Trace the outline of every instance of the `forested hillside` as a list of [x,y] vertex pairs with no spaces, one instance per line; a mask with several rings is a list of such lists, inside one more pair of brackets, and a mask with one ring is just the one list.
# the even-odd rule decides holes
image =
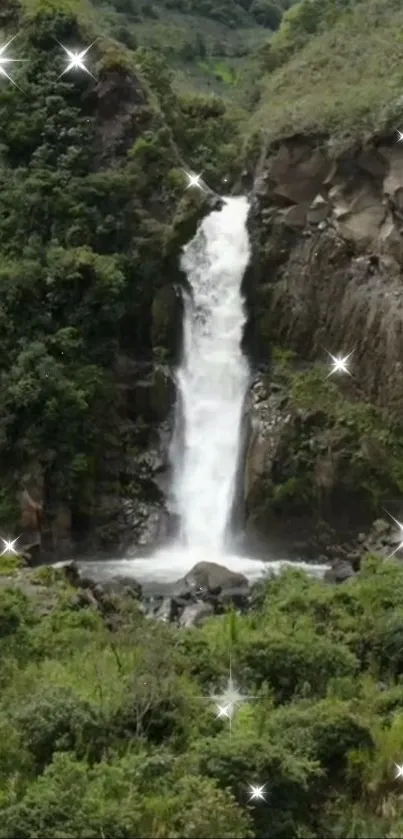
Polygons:
[[197,89],[218,92],[223,95],[239,98],[238,88],[241,76],[250,55],[267,41],[280,24],[284,11],[293,5],[294,0],[214,0],[135,0],[94,0],[94,5],[102,15],[102,25],[107,32],[132,48],[139,46],[151,47],[160,53],[175,72],[175,82],[182,90]]
[[403,22],[403,9],[399,0],[369,0],[365,3],[358,0],[303,0],[287,13],[279,30],[271,41],[266,43],[260,54],[262,75],[261,100],[254,123],[269,141],[282,136],[305,133],[327,134],[335,141],[344,137],[348,144],[352,138],[368,139],[389,129],[396,131],[403,112],[401,86],[401,34]]
[[[2,476],[0,523],[12,529],[18,526],[18,490],[28,482],[46,504],[45,530],[52,544],[61,547],[69,533],[94,534],[106,545],[116,544],[123,497],[130,505],[140,502],[150,481],[133,462],[154,432],[153,425],[169,408],[165,371],[157,379],[152,363],[170,356],[169,311],[176,306],[172,286],[177,274],[174,225],[200,204],[200,194],[186,190],[183,166],[205,171],[211,185],[218,187],[224,174],[230,178],[239,170],[237,128],[218,99],[178,98],[172,91],[168,72],[159,57],[141,50],[135,54],[104,36],[98,39],[89,57],[96,82],[84,73],[61,76],[66,61],[60,43],[90,43],[99,34],[90,6],[75,3],[79,16],[57,12],[57,2],[40,4],[26,3],[27,17],[22,17],[20,4],[11,1],[1,13],[5,40],[20,31],[13,45],[13,57],[25,59],[12,67],[18,87],[2,78],[0,90],[1,139],[0,150],[1,203],[0,207],[1,359],[2,405],[0,411]],[[162,402],[154,408],[154,386]],[[149,408],[139,396],[150,393]],[[158,491],[153,485],[150,490],[158,500]],[[131,376],[130,364],[139,365]]]

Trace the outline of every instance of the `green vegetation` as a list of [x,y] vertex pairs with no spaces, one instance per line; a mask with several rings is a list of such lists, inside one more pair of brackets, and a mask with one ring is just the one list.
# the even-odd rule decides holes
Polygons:
[[[337,0],[303,0],[279,20],[288,3],[172,0],[151,3],[122,0],[102,4],[83,0],[11,0],[0,11],[1,34],[10,37],[19,28],[18,88],[0,83],[0,381],[1,527],[15,523],[15,496],[24,474],[34,468],[43,479],[46,513],[51,519],[60,504],[71,513],[73,535],[97,532],[104,546],[116,546],[118,528],[112,511],[144,497],[144,483],[132,466],[153,434],[142,407],[131,417],[124,402],[119,361],[171,360],[173,347],[156,340],[153,314],[167,315],[157,293],[181,279],[174,264],[180,246],[204,210],[198,193],[184,193],[183,166],[202,172],[216,190],[224,176],[234,180],[243,169],[238,111],[217,97],[194,93],[192,80],[181,91],[180,69],[218,77],[227,88],[238,88],[237,60],[279,28],[259,58],[265,67],[264,96],[256,122],[270,139],[301,130],[330,131],[341,138],[385,124],[399,95],[400,2],[371,0],[366,4]],[[254,588],[250,613],[214,616],[198,631],[147,620],[134,596],[103,593],[102,604],[70,586],[61,570],[27,571],[20,557],[0,557],[0,839],[180,838],[290,839],[395,838],[403,834],[401,787],[394,774],[403,754],[403,566],[368,556],[355,579],[335,588],[293,571]],[[332,483],[346,498],[360,488],[361,498],[376,510],[384,498],[403,491],[403,430],[400,423],[347,396],[317,368],[295,373],[289,353],[277,358],[276,374],[289,389],[294,422],[277,488],[267,488],[267,500],[281,510],[297,501],[311,507],[318,484],[318,461],[331,455]],[[92,48],[96,85],[84,75],[60,76],[64,66],[59,43],[87,43],[101,31],[105,34]],[[227,721],[217,718],[210,698],[227,684],[230,645],[232,671],[243,693],[254,698],[236,711],[230,739]],[[248,784],[265,785],[266,801],[249,801]],[[115,501],[103,519],[103,498]]]
[[270,35],[279,26],[284,10],[289,8],[295,0],[200,0],[92,0],[92,6],[99,10],[99,25],[103,31],[132,49],[142,45],[162,55],[174,72],[175,86],[184,91],[209,91],[240,98],[237,86],[250,54],[265,43]]
[[[355,582],[334,588],[295,571],[256,586],[253,611],[243,616],[232,613],[211,619],[201,630],[182,630],[144,618],[135,600],[114,599],[114,629],[108,629],[96,608],[80,601],[61,575],[41,581],[41,591],[47,583],[52,606],[39,608],[34,592],[29,599],[17,588],[0,589],[0,679],[0,837],[30,839],[45,837],[132,839],[136,837],[271,837],[278,839],[305,837],[391,837],[401,835],[400,782],[395,781],[395,762],[400,764],[403,747],[402,629],[403,623],[403,567],[369,556]],[[229,738],[228,722],[217,719],[209,694],[221,691],[228,677],[230,636],[233,673],[242,691],[256,698],[238,708]],[[265,784],[267,801],[248,802],[248,784]]]
[[396,0],[369,0],[365,3],[358,0],[303,0],[285,14],[280,28],[270,43],[264,47],[261,56],[261,67],[266,74],[261,87],[262,97],[254,125],[257,130],[262,129],[269,141],[281,136],[306,132],[330,134],[333,143],[351,142],[351,138],[366,138],[387,128],[394,130],[402,114],[400,57],[401,53],[403,14],[401,3]]
[[[81,15],[59,13],[57,0],[23,1],[28,16],[20,19],[20,36],[13,44],[13,57],[24,56],[24,63],[12,65],[18,88],[3,80],[0,87],[0,117],[3,128],[0,144],[0,291],[0,372],[2,391],[0,414],[0,454],[2,465],[1,526],[14,529],[17,513],[15,499],[22,475],[33,470],[42,477],[50,521],[61,503],[71,511],[73,530],[83,535],[97,526],[104,545],[116,545],[122,495],[137,498],[143,493],[141,480],[132,474],[133,455],[145,441],[141,416],[128,419],[121,402],[116,366],[119,356],[153,359],[151,311],[154,294],[166,283],[172,282],[171,245],[177,213],[185,218],[200,208],[200,195],[184,193],[185,180],[181,165],[203,172],[214,188],[225,174],[233,177],[240,167],[237,127],[221,101],[213,97],[190,95],[179,97],[172,91],[170,74],[159,57],[141,48],[134,53],[106,39],[95,43],[91,56],[98,81],[97,88],[86,74],[60,75],[66,64],[58,43],[87,43],[96,36],[86,3],[71,3]],[[11,36],[20,4],[10,2],[5,37]],[[99,508],[102,497],[115,499],[116,513]],[[106,113],[102,111],[105,92],[110,99]]]
[[289,397],[289,407],[293,420],[287,434],[287,444],[282,453],[281,464],[277,464],[278,480],[265,486],[266,502],[279,512],[305,511],[354,501],[365,502],[367,509],[376,515],[382,505],[388,499],[400,497],[403,491],[403,425],[400,419],[352,396],[348,388],[344,393],[340,383],[326,377],[323,365],[317,364],[304,372],[296,369],[292,352],[276,350],[274,354],[273,375],[283,386]]

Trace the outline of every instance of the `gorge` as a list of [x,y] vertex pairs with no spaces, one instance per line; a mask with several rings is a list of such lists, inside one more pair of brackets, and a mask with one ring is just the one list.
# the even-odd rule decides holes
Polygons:
[[[247,223],[250,207],[247,197],[224,197],[220,208],[205,216],[192,240],[184,246],[180,262],[189,284],[184,290],[184,310],[182,359],[176,374],[177,390],[173,439],[171,443],[172,478],[168,501],[170,511],[178,522],[178,532],[170,545],[141,559],[127,557],[116,561],[103,559],[102,563],[85,562],[82,568],[103,577],[116,574],[133,575],[140,583],[153,581],[172,582],[189,572],[197,562],[216,562],[253,580],[269,569],[276,572],[289,563],[281,558],[265,556],[265,560],[236,554],[233,549],[232,514],[237,479],[243,481],[245,462],[239,463],[245,400],[252,376],[242,346],[246,314],[242,291],[242,282],[251,254]],[[317,575],[323,574],[328,566],[319,564],[311,565],[299,561],[298,565]]]

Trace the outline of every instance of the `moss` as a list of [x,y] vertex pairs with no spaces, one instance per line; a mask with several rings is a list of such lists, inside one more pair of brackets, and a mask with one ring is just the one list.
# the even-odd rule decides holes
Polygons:
[[293,476],[285,481],[284,483],[278,484],[273,488],[273,493],[272,498],[274,507],[280,508],[286,505],[288,510],[295,504],[299,506],[311,500],[311,488],[306,479]]
[[5,553],[0,555],[0,576],[4,576],[13,577],[18,575],[21,570],[25,567],[25,561],[23,557],[17,554],[9,553]]

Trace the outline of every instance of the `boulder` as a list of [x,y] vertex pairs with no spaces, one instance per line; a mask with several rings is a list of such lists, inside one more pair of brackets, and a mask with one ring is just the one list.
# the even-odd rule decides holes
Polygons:
[[239,573],[233,572],[225,567],[213,562],[203,561],[196,564],[185,577],[184,580],[195,594],[200,594],[207,592],[218,594],[219,593],[241,588],[248,589],[248,582],[245,576]]
[[205,622],[210,617],[214,614],[214,606],[210,603],[202,602],[189,605],[185,607],[179,620],[180,626],[184,627],[199,626]]
[[298,204],[312,201],[315,197],[330,171],[331,163],[325,154],[319,149],[312,149],[308,144],[298,143],[291,145],[283,144],[269,162],[268,167],[269,176],[274,185],[273,191],[275,196],[282,197],[293,203]]
[[96,594],[98,592],[100,596],[107,595],[127,595],[132,597],[135,599],[141,599],[142,595],[142,587],[135,578],[116,575],[110,579],[98,584],[94,590]]
[[351,564],[349,561],[342,559],[337,559],[332,562],[331,568],[326,571],[324,577],[324,581],[332,583],[342,583],[356,576]]

